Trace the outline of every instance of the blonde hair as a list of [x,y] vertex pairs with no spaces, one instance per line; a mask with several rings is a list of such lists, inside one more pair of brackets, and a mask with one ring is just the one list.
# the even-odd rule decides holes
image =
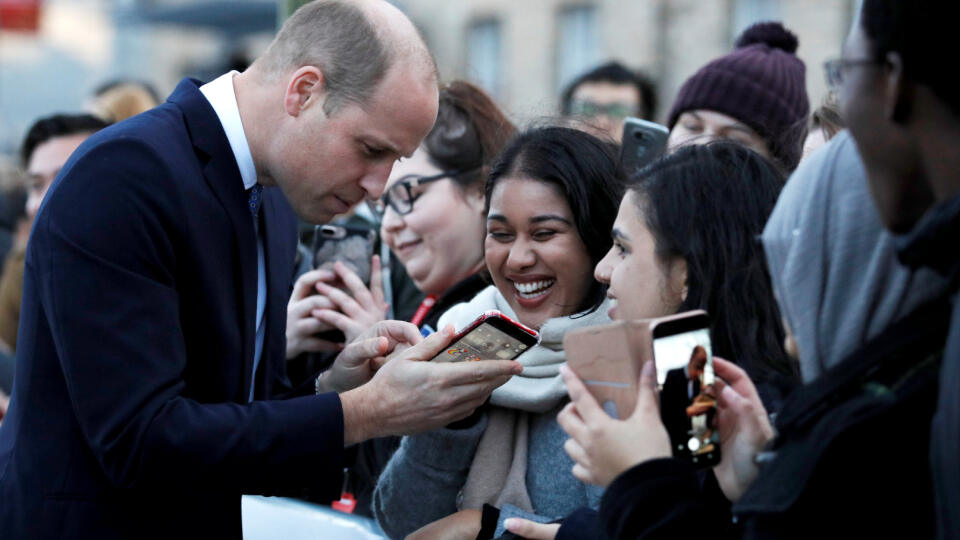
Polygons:
[[96,97],[92,106],[92,112],[104,120],[111,122],[118,122],[125,119],[160,105],[150,92],[138,84],[130,83],[121,83],[105,91]]

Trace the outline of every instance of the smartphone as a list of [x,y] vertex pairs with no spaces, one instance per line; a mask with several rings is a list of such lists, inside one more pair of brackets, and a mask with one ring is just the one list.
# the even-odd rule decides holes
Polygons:
[[719,436],[714,428],[716,412],[716,387],[713,365],[709,317],[705,311],[696,310],[664,318],[651,320],[649,324],[660,399],[661,418],[668,432],[674,457],[687,460],[697,467],[715,466],[720,460]]
[[322,268],[332,270],[334,262],[340,261],[357,274],[364,283],[369,286],[371,275],[371,263],[376,237],[376,231],[367,228],[349,227],[333,225],[316,225],[314,231],[312,250],[312,268],[317,269]]
[[450,362],[491,360],[514,360],[539,342],[539,333],[513,320],[496,310],[491,310],[485,312],[459,332],[445,349],[431,360],[437,362]]
[[664,126],[653,122],[633,117],[629,117],[625,119],[624,125],[620,159],[623,170],[629,177],[662,154],[666,146],[669,134],[669,130]]
[[611,324],[583,328],[568,332],[564,337],[564,349],[568,366],[580,379],[609,416],[619,419],[629,417],[635,408],[638,391],[639,374],[643,363],[652,358],[648,320],[634,320],[630,321],[618,321]]
[[[340,261],[357,274],[360,279],[369,287],[371,276],[371,262],[377,233],[373,229],[354,227],[349,227],[334,225],[316,225],[314,229],[313,243],[311,248],[312,258],[312,268],[317,269],[328,269],[332,271],[335,262]],[[317,338],[341,344],[346,339],[344,333],[337,328],[318,333]],[[330,284],[345,291],[345,286],[338,279]]]

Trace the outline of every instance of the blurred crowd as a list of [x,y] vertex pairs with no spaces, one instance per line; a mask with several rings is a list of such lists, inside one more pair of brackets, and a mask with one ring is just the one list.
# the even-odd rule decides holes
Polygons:
[[[407,321],[424,338],[463,328],[481,314],[494,309],[539,333],[539,343],[516,358],[523,371],[497,381],[476,405],[457,410],[455,421],[426,429],[397,430],[355,443],[337,507],[372,518],[389,538],[764,538],[856,535],[865,537],[960,538],[960,402],[952,391],[960,365],[960,317],[954,309],[958,263],[955,236],[960,175],[960,90],[942,63],[956,5],[945,0],[865,0],[839,56],[822,67],[831,91],[822,103],[809,103],[805,77],[821,73],[797,58],[798,38],[780,22],[759,22],[740,34],[732,50],[691,73],[675,96],[658,96],[648,75],[610,60],[577,77],[562,93],[558,117],[517,126],[486,92],[466,80],[440,82],[436,121],[413,153],[394,163],[382,191],[325,224],[300,222],[285,315],[285,383],[318,391],[352,389],[324,383],[344,353],[387,321]],[[708,419],[720,450],[718,463],[705,467],[675,456],[660,411],[657,376],[650,362],[638,367],[636,408],[626,417],[611,416],[567,362],[563,339],[572,331],[624,321],[658,319],[694,310],[708,312],[716,413]],[[18,332],[30,230],[62,167],[87,138],[162,103],[149,84],[116,80],[95,91],[86,112],[44,112],[27,132],[15,165],[0,173],[0,423],[32,358],[19,353]],[[319,252],[327,233],[357,236],[359,248],[338,261]],[[651,122],[660,104],[670,105],[665,126]],[[24,408],[45,397],[32,394],[16,405]],[[330,496],[303,497],[328,504]]]

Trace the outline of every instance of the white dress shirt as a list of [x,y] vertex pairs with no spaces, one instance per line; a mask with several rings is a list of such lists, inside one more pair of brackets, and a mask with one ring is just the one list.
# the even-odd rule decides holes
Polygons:
[[[233,84],[233,77],[238,75],[238,71],[231,71],[200,87],[201,92],[212,106],[224,130],[238,166],[245,191],[251,189],[257,182],[255,166],[244,131]],[[254,226],[257,233],[257,290],[256,313],[256,331],[254,359],[250,390],[248,400],[253,401],[256,373],[261,359],[265,333],[264,316],[267,292],[265,264],[264,242],[259,230],[258,222],[254,219]]]

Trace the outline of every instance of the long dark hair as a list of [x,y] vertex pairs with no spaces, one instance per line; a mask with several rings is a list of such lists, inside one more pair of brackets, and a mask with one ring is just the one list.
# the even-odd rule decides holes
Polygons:
[[650,165],[628,181],[627,189],[632,191],[655,241],[657,256],[662,263],[681,256],[687,265],[687,295],[679,310],[706,309],[712,318],[711,339],[714,353],[737,362],[758,382],[773,383],[781,394],[797,377],[797,369],[784,350],[784,330],[758,238],[786,180],[779,169],[760,155],[736,143],[719,141],[703,145],[688,145]]
[[[558,188],[572,212],[577,231],[587,250],[594,268],[612,246],[611,232],[623,190],[623,184],[618,165],[618,146],[579,130],[565,127],[548,126],[529,129],[512,140],[494,164],[486,184],[486,202],[485,213],[489,213],[490,196],[497,183],[504,177],[517,176],[546,182]],[[576,311],[594,310],[604,301],[606,286],[593,280],[590,289]]]

